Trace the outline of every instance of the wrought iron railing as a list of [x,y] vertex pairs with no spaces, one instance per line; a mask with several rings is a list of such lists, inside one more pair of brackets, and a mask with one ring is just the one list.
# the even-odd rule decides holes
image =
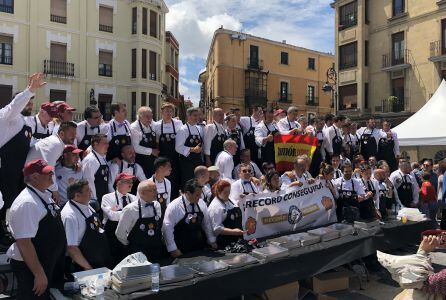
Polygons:
[[47,74],[55,76],[66,77],[74,77],[74,64],[72,63],[58,61],[48,60],[44,60],[44,74]]

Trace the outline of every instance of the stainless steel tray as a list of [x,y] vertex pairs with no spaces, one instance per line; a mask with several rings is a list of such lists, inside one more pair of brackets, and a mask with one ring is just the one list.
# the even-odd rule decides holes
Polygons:
[[255,264],[259,262],[256,258],[250,255],[242,253],[243,254],[238,254],[220,259],[221,262],[223,262],[229,266],[229,268],[237,268],[242,267],[248,265]]
[[283,236],[281,237],[280,237],[269,240],[268,241],[269,244],[276,245],[289,249],[289,250],[301,247],[301,243],[300,239],[293,238],[290,236]]
[[270,260],[287,256],[289,255],[289,251],[285,248],[280,246],[274,245],[269,245],[267,246],[262,248],[258,248],[253,250],[252,253],[253,256],[260,259]]
[[353,234],[355,230],[353,226],[348,224],[345,224],[338,223],[328,226],[328,227],[338,232],[342,238],[344,236]]
[[182,281],[188,280],[193,278],[195,274],[195,271],[189,268],[181,266],[175,265],[168,265],[170,266],[161,267],[160,276],[160,284],[164,284]]
[[213,261],[206,261],[198,262],[195,264],[190,266],[193,270],[197,271],[200,275],[208,275],[220,272],[228,269],[229,267],[225,262],[212,260]]
[[301,232],[303,233],[299,233],[291,235],[291,238],[300,240],[301,244],[301,246],[307,246],[318,243],[321,241],[320,237],[315,235],[311,235],[305,232]]

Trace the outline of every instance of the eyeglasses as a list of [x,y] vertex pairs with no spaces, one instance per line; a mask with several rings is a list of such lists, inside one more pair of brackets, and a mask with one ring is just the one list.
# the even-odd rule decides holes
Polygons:
[[246,169],[241,170],[242,173],[251,173],[251,171]]

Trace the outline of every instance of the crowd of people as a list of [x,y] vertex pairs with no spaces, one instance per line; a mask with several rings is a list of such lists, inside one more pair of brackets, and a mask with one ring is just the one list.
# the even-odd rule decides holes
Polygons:
[[[35,74],[30,79],[29,86],[0,111],[0,128],[4,129],[0,139],[0,176],[2,240],[18,280],[18,299],[31,299],[37,295],[44,298],[48,293],[48,286],[56,286],[72,272],[105,266],[112,268],[128,254],[142,251],[150,261],[161,261],[167,257],[176,257],[208,247],[222,248],[236,241],[243,235],[242,216],[238,203],[246,194],[273,193],[286,189],[322,181],[332,193],[336,203],[337,221],[375,218],[386,219],[392,212],[392,207],[419,207],[434,219],[438,211],[437,199],[442,199],[443,181],[433,170],[433,160],[426,159],[418,166],[400,158],[398,139],[389,122],[382,122],[382,128],[377,128],[374,117],[370,117],[364,128],[342,116],[327,115],[309,120],[299,114],[295,106],[285,111],[266,107],[253,107],[251,116],[241,116],[240,108],[232,108],[227,111],[215,107],[211,119],[206,122],[199,108],[188,108],[186,123],[174,118],[174,106],[168,102],[161,105],[161,118],[155,122],[150,107],[139,107],[135,122],[129,122],[125,103],[113,103],[111,107],[112,120],[104,123],[100,110],[93,105],[84,110],[84,120],[76,124],[73,120],[74,108],[64,102],[44,102],[36,115],[32,116],[34,94],[45,85],[42,74]],[[305,155],[296,157],[293,169],[279,174],[275,169],[274,138],[275,134],[309,135],[318,139],[317,148],[311,159]],[[439,175],[446,170],[444,164],[437,166]],[[9,233],[14,240],[6,239]]]

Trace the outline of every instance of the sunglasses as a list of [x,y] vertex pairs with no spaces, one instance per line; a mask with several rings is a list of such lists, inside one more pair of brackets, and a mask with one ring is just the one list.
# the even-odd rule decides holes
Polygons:
[[243,169],[245,170],[241,170],[242,173],[251,173],[251,171],[249,170]]

